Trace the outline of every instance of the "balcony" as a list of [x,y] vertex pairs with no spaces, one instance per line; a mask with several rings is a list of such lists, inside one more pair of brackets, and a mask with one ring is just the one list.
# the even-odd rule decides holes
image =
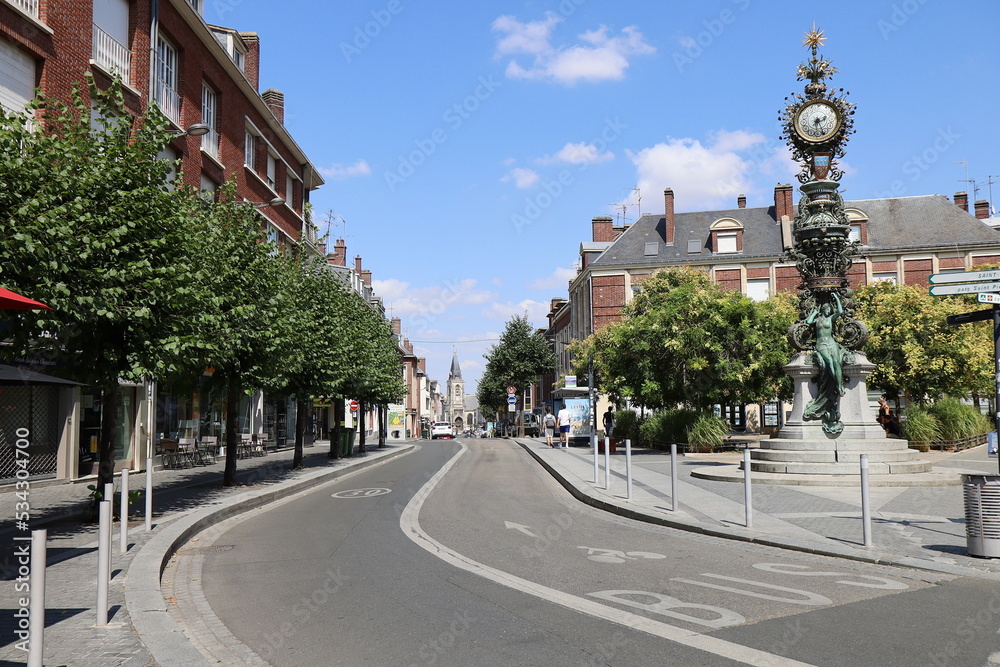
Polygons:
[[202,150],[204,151],[212,157],[217,159],[219,158],[220,144],[220,136],[214,128],[202,137]]
[[172,88],[169,84],[157,78],[153,87],[153,100],[164,114],[168,118],[179,126],[181,115],[181,98],[177,91]]
[[22,11],[36,19],[39,17],[39,0],[12,0],[12,3]]
[[[93,59],[95,63],[110,74],[118,75],[126,85],[130,84],[130,51],[127,47],[116,40],[95,23],[93,27]],[[23,1],[18,4],[25,4]]]

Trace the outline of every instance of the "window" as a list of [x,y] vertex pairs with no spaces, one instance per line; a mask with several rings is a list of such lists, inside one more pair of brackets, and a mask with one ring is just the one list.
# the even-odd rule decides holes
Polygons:
[[202,198],[208,201],[215,201],[215,192],[218,185],[204,174],[201,174],[201,182],[200,189]]
[[4,39],[0,39],[0,106],[19,114],[34,97],[36,64],[34,58],[28,54]]
[[702,241],[698,239],[692,239],[688,241],[687,248],[687,252],[690,254],[700,253],[702,248]]
[[747,279],[747,297],[755,301],[759,302],[767,300],[770,296],[770,278],[764,278],[760,279]]
[[861,226],[858,224],[851,224],[848,236],[848,241],[853,242],[861,242]]
[[244,153],[245,155],[244,164],[251,168],[255,168],[255,161],[257,141],[257,136],[248,130],[245,135],[245,142]]
[[162,35],[158,35],[156,46],[155,77],[152,94],[153,101],[155,101],[165,115],[176,123],[180,122],[181,99],[178,90],[178,77],[179,61],[177,51]]
[[95,0],[93,4],[92,53],[93,61],[108,73],[119,75],[126,84],[130,84],[130,50],[128,46],[129,3],[125,0]]
[[202,149],[210,155],[217,158],[219,154],[219,135],[216,129],[217,103],[217,95],[208,85],[203,83],[202,106],[202,122],[210,127],[209,132],[202,137]]
[[266,171],[267,182],[271,189],[274,190],[276,185],[277,158],[269,152],[267,158],[267,173]]
[[289,172],[286,168],[285,188],[284,197],[287,204],[290,208],[294,207],[294,180]]
[[166,184],[165,186],[167,190],[175,190],[175,181],[177,174],[177,166],[176,162],[178,157],[174,150],[169,147],[166,147],[156,155],[157,160],[163,160],[170,163],[170,170],[165,178]]
[[719,232],[716,236],[716,253],[734,253],[738,251],[737,246],[737,232]]
[[872,279],[873,283],[876,282],[888,282],[893,284],[897,284],[897,276],[896,272],[881,272],[877,273],[873,273]]
[[658,253],[658,242],[653,241],[651,242],[646,242],[644,245],[644,256],[656,256]]

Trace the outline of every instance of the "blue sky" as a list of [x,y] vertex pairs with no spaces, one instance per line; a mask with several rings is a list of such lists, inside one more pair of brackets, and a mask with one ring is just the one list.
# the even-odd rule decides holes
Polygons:
[[986,200],[992,175],[995,206],[1000,207],[1000,39],[1000,4],[992,0],[855,0],[826,4],[753,0],[481,2],[386,0],[320,3],[217,0],[206,3],[205,20],[261,35],[261,88],[279,88],[286,94],[286,126],[328,181],[312,198],[322,235],[332,215],[331,239],[345,235],[350,258],[360,254],[380,293],[427,364],[431,378],[445,381],[453,350],[457,350],[469,392],[481,375],[486,350],[513,314],[526,314],[541,327],[551,297],[565,297],[581,241],[590,240],[590,219],[601,214],[631,221],[641,212],[662,212],[664,187],[674,189],[678,211],[735,206],[736,195],[746,193],[749,207],[770,205],[774,184],[792,182],[796,169],[787,156],[777,119],[786,95],[802,89],[795,67],[809,56],[801,40],[814,21],[828,39],[821,51],[840,69],[832,82],[852,92],[856,133],[848,143],[842,191],[847,199],[953,193],[973,188],[962,180],[976,179]]

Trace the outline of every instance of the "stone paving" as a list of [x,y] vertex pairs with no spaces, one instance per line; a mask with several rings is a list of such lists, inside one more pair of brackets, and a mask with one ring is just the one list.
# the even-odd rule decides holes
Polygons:
[[[112,553],[113,578],[109,588],[109,625],[97,627],[96,597],[97,585],[97,523],[86,523],[81,516],[88,503],[86,484],[32,480],[28,496],[31,529],[47,529],[46,624],[44,635],[44,665],[89,665],[138,667],[158,664],[137,635],[124,609],[124,582],[132,559],[152,536],[191,511],[209,504],[224,504],[227,498],[250,489],[275,484],[296,475],[290,468],[293,451],[289,449],[238,461],[238,487],[222,488],[223,459],[210,466],[154,471],[154,531],[145,532],[143,519],[131,519],[127,553],[119,553],[119,522],[115,524]],[[18,543],[12,538],[30,534],[18,529],[13,520],[16,503],[24,501],[16,496],[17,489],[12,486],[0,488],[7,518],[0,525],[0,537],[5,545],[0,562],[0,630],[4,639],[0,648],[0,664],[27,664],[27,652],[18,647],[16,611],[19,598],[27,594],[15,590],[18,566],[14,550]],[[329,459],[325,442],[305,450],[303,466],[341,468],[363,460],[363,455],[337,461]],[[130,476],[130,490],[144,489],[145,475]],[[144,512],[145,502],[141,497],[132,512]],[[241,660],[222,664],[249,664]]]

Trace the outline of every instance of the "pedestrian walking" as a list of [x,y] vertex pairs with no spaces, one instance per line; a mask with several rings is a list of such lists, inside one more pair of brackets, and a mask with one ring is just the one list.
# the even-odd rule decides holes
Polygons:
[[554,434],[557,423],[557,419],[552,413],[551,408],[546,407],[545,411],[546,413],[543,418],[543,428],[544,428],[548,447],[554,447],[553,438],[554,440]]
[[570,427],[571,425],[571,414],[569,408],[563,407],[559,412],[557,417],[560,434],[560,442],[562,447],[568,447]]
[[603,424],[606,437],[610,438],[613,434],[614,424],[614,417],[613,408],[609,406],[603,417]]

